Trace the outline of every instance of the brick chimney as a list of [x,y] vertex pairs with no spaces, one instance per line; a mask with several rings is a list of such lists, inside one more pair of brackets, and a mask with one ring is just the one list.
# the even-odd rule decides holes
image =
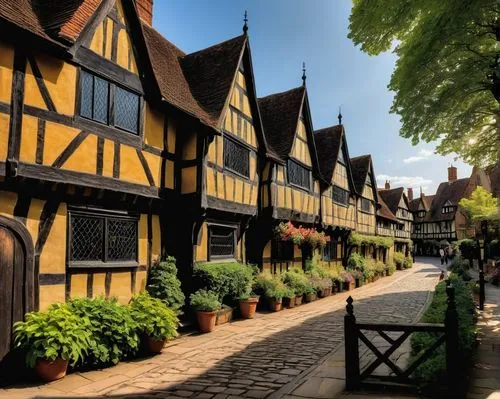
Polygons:
[[413,201],[413,187],[412,189],[411,187],[407,189],[407,196],[409,201]]
[[385,183],[385,189],[388,190],[390,189],[390,181],[386,180]]
[[153,4],[153,0],[135,0],[138,13],[141,20],[151,26],[152,26]]
[[457,168],[452,165],[449,167],[448,168],[448,181],[451,182],[456,181],[457,179]]

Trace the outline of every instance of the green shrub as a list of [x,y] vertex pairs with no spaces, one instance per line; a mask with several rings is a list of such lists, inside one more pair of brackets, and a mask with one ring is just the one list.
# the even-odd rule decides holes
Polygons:
[[463,239],[459,241],[458,242],[458,247],[461,253],[462,257],[466,258],[467,259],[472,259],[476,256],[477,250],[477,244],[475,240],[471,239]]
[[391,275],[396,271],[396,267],[394,263],[394,262],[391,261],[386,264],[386,269],[389,275]]
[[199,290],[190,295],[190,302],[191,306],[197,311],[207,312],[218,311],[221,307],[221,303],[219,299],[219,295],[215,292],[203,290]]
[[181,288],[181,283],[177,276],[177,270],[174,257],[168,257],[166,260],[155,264],[150,268],[146,289],[151,296],[159,299],[169,307],[177,311],[178,311],[184,306],[185,298]]
[[137,333],[137,324],[132,317],[130,307],[119,304],[115,298],[109,299],[100,297],[96,298],[76,298],[71,300],[67,304],[71,312],[80,317],[87,317],[90,321],[90,331],[92,340],[92,344],[90,348],[89,355],[85,360],[85,364],[103,366],[117,363],[121,360],[136,353],[138,349],[139,341]]
[[404,268],[405,257],[403,253],[401,252],[395,252],[393,258],[395,264],[398,270],[399,268],[400,270]]
[[[451,274],[450,277],[451,282],[455,289],[455,298],[459,328],[458,332],[459,340],[459,348],[458,352],[460,359],[460,363],[463,367],[467,367],[467,361],[470,356],[475,343],[476,331],[474,323],[474,305],[469,286],[458,276]],[[445,361],[445,347],[442,345],[432,353],[431,357],[419,366],[413,375],[421,385],[431,385],[444,380],[446,368]],[[447,306],[446,281],[442,281],[437,286],[431,303],[422,316],[420,322],[425,323],[444,323]],[[412,358],[416,358],[428,348],[438,337],[441,333],[426,333],[414,333],[411,338]]]
[[253,279],[253,268],[250,266],[234,262],[230,263],[209,263],[196,265],[194,272],[194,286],[198,289],[202,289],[207,291],[211,291],[217,294],[220,302],[231,304],[243,295],[249,292]]
[[328,276],[332,281],[334,283],[343,283],[344,281],[342,274],[345,270],[344,269],[341,265],[334,265],[327,270]]
[[468,276],[469,265],[469,261],[465,259],[460,256],[455,256],[451,262],[450,267],[450,271],[461,277],[463,279],[467,281],[471,279],[469,275]]
[[412,267],[413,265],[413,261],[412,257],[409,256],[404,258],[403,265],[404,269],[408,269]]
[[295,295],[299,296],[303,295],[311,289],[311,285],[307,277],[301,270],[297,269],[293,269],[284,273],[283,274],[283,281],[288,287],[292,289]]
[[385,263],[381,261],[376,261],[375,266],[375,271],[380,274],[381,274],[385,273],[386,267]]
[[274,286],[275,284],[275,276],[274,276],[268,271],[263,271],[255,276],[252,289],[255,294],[263,296],[268,288]]
[[348,259],[347,266],[348,269],[353,269],[363,270],[366,264],[366,259],[360,254],[356,253],[352,253]]
[[27,367],[34,367],[38,359],[45,359],[51,361],[60,358],[67,360],[72,365],[82,361],[91,347],[90,320],[86,317],[80,317],[72,312],[70,308],[65,304],[53,304],[47,312],[30,312],[25,315],[25,321],[15,323],[14,328],[14,347],[27,349],[26,360]]
[[363,276],[363,280],[368,280],[372,278],[375,274],[376,270],[376,261],[372,258],[367,258],[369,259],[365,259],[365,266],[363,270],[361,271]]
[[179,322],[176,312],[165,305],[165,303],[159,299],[151,297],[147,292],[143,292],[133,297],[130,303],[132,317],[137,325],[137,332],[140,334],[145,334],[156,340],[171,339],[177,336],[177,329]]
[[324,278],[313,276],[314,277],[309,277],[309,281],[311,286],[313,287],[316,292],[322,291],[325,289],[331,288],[333,284],[331,279],[328,277]]

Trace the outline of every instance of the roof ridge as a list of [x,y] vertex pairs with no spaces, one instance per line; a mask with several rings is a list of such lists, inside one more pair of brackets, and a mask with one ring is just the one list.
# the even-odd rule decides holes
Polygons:
[[222,45],[227,44],[238,39],[244,38],[247,36],[243,34],[242,34],[221,42],[213,44],[208,47],[200,49],[196,51],[189,53],[185,53],[184,58],[197,55],[198,54],[215,48]]
[[258,100],[259,101],[264,100],[282,95],[288,94],[292,92],[301,90],[305,90],[306,89],[302,86],[299,86],[294,88],[280,92],[276,93],[273,93],[263,97],[259,97]]
[[152,26],[145,23],[146,22],[141,21],[141,23],[142,27],[146,27],[151,30],[155,32],[157,34],[162,37],[162,39],[169,43],[172,46],[177,50],[183,54],[184,57],[186,54],[181,48],[176,45],[171,41],[166,38],[162,33]]

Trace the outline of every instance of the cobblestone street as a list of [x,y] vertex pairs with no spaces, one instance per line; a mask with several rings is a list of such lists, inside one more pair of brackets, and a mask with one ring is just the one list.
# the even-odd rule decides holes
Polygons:
[[435,286],[439,272],[436,259],[423,259],[410,270],[397,272],[392,276],[347,293],[343,293],[289,310],[276,313],[258,314],[255,319],[238,321],[218,327],[213,333],[203,335],[195,334],[175,340],[159,356],[122,363],[115,367],[103,370],[71,374],[62,380],[41,386],[18,387],[0,391],[0,397],[63,397],[186,398],[261,398],[280,395],[286,387],[301,379],[318,365],[332,352],[342,346],[345,299],[352,294],[356,317],[365,321],[412,322],[418,317]]

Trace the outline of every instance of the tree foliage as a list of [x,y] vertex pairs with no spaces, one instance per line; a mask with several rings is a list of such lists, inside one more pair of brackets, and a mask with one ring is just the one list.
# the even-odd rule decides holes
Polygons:
[[493,197],[494,196],[479,185],[471,194],[470,198],[462,198],[459,203],[459,206],[465,210],[473,221],[480,221],[498,219],[498,199]]
[[396,92],[391,112],[400,114],[402,123],[401,136],[411,139],[414,146],[421,140],[428,142],[438,141],[437,152],[443,155],[456,153],[467,162],[480,166],[492,164],[500,158],[500,4],[497,0],[448,0],[444,1],[426,0],[353,0],[349,37],[367,54],[376,55],[389,50],[394,46],[394,52],[399,57],[388,88]]

